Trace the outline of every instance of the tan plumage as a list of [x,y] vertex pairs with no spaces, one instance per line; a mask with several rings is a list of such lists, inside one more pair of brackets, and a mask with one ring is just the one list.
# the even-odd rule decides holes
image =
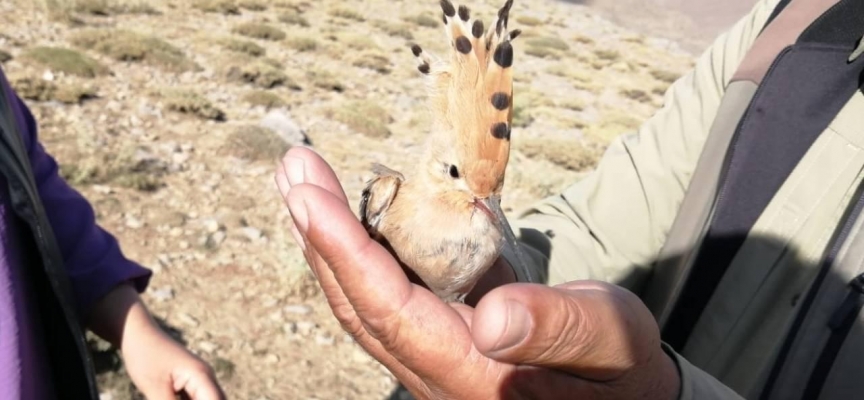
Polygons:
[[441,0],[446,34],[451,45],[447,58],[439,59],[425,52],[417,44],[411,47],[420,64],[418,69],[427,76],[429,103],[433,123],[424,156],[418,168],[403,174],[381,165],[373,166],[374,178],[367,183],[360,206],[361,219],[371,236],[385,245],[437,295],[446,301],[461,301],[500,254],[506,236],[513,240],[499,203],[509,156],[513,90],[512,79],[513,40],[520,31],[506,31],[513,0],[508,0],[499,11],[496,22],[484,30],[482,22],[471,18],[469,8],[456,6],[448,0]]

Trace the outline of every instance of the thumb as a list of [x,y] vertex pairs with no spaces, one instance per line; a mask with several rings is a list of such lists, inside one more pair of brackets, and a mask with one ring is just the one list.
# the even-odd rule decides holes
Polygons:
[[601,282],[581,281],[554,287],[530,284],[514,284],[501,287],[487,294],[476,307],[472,323],[472,336],[476,346],[481,353],[500,362],[549,368],[564,371],[585,379],[596,381],[608,381],[616,379],[639,366],[648,364],[660,348],[659,330],[650,312],[636,296],[622,288]]

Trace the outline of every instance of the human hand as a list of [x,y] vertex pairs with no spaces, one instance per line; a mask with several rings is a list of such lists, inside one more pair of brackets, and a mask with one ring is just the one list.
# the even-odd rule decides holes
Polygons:
[[333,170],[309,148],[294,148],[287,153],[276,173],[276,181],[295,222],[292,232],[317,278],[336,318],[366,351],[388,368],[417,398],[503,399],[508,398],[560,398],[563,394],[575,398],[632,399],[676,399],[680,384],[676,366],[660,346],[659,330],[650,312],[635,295],[618,287],[600,282],[574,282],[556,287],[528,284],[508,284],[492,290],[474,308],[461,304],[446,304],[426,289],[410,282],[396,260],[378,243],[371,240],[347,204],[346,197]]
[[212,370],[206,363],[168,336],[153,320],[133,288],[127,285],[122,285],[110,293],[97,305],[91,324],[93,331],[120,348],[126,370],[136,388],[149,400],[174,400],[177,394],[193,400],[224,400],[225,396],[218,384]]

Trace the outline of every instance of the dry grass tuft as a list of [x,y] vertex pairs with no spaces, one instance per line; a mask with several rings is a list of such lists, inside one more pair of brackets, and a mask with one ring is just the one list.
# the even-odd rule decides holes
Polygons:
[[168,89],[161,92],[162,102],[167,110],[196,116],[203,119],[221,121],[225,121],[225,113],[216,107],[205,97],[197,93],[190,90],[176,89]]
[[521,16],[516,18],[516,22],[523,25],[528,26],[536,26],[544,24],[544,21],[538,18],[530,16]]
[[232,30],[233,33],[252,38],[262,40],[279,41],[285,39],[287,36],[284,31],[264,23],[252,22],[246,22],[235,26]]
[[328,117],[344,124],[350,129],[371,138],[379,139],[388,138],[392,133],[386,125],[393,121],[386,109],[374,103],[367,101],[350,101],[329,110]]
[[600,121],[591,125],[586,129],[586,133],[601,142],[607,143],[612,141],[619,135],[631,132],[639,128],[642,124],[642,120],[625,112],[616,110],[611,110],[602,115]]
[[267,9],[267,3],[263,0],[240,0],[238,3],[238,7],[252,11],[263,11]]
[[289,150],[291,146],[277,134],[269,129],[255,125],[241,125],[236,128],[229,135],[223,148],[229,154],[235,157],[251,161],[269,161],[277,159],[283,155]]
[[599,160],[602,155],[602,148],[598,145],[586,143],[571,139],[553,138],[526,138],[519,142],[518,150],[529,158],[546,160],[567,170],[576,171],[581,171],[592,168]]
[[391,71],[391,62],[387,57],[379,53],[368,52],[360,55],[352,62],[352,65],[356,67],[370,69],[382,74],[389,74]]
[[239,15],[240,11],[239,7],[234,0],[196,0],[192,3],[193,7],[205,12],[213,13],[217,13],[229,15]]
[[71,42],[78,47],[95,50],[118,61],[131,62],[141,62],[160,67],[173,72],[180,72],[199,69],[200,67],[186,57],[180,49],[158,38],[123,30],[93,29],[79,31],[71,36]]
[[84,54],[74,50],[57,47],[39,46],[27,50],[21,58],[49,69],[55,72],[61,72],[65,74],[91,78],[107,74],[109,69],[92,58]]
[[113,184],[123,187],[145,192],[155,191],[164,186],[163,178],[167,171],[165,165],[152,157],[146,149],[127,146],[116,152],[108,151],[79,158],[78,163],[62,163],[60,167],[60,175],[74,186],[98,184]]
[[621,89],[619,92],[621,95],[635,101],[642,103],[646,103],[652,100],[652,96],[645,91],[640,89]]
[[291,36],[285,43],[288,47],[301,52],[308,52],[317,50],[319,46],[318,41],[314,37],[310,36]]
[[248,92],[243,96],[243,100],[253,106],[258,106],[266,108],[266,109],[282,107],[286,105],[285,101],[277,95],[271,92],[264,90],[254,90]]
[[251,41],[231,38],[225,38],[219,42],[225,49],[255,57],[259,57],[266,54],[266,49],[263,47]]
[[299,90],[302,88],[282,71],[267,63],[263,62],[250,62],[247,60],[234,60],[223,67],[225,76],[230,81],[251,84],[258,87],[266,89],[272,88],[278,86],[285,86],[293,90]]
[[66,104],[79,104],[84,101],[96,97],[96,92],[95,88],[74,84],[59,85],[36,77],[26,76],[22,76],[10,77],[10,84],[19,96],[27,100],[40,101],[57,101]]
[[668,83],[670,84],[676,81],[681,75],[679,73],[671,71],[660,69],[653,69],[649,72],[653,78],[661,82]]
[[559,38],[555,37],[538,37],[527,40],[527,45],[530,47],[541,48],[545,48],[552,49],[560,51],[566,51],[570,48],[568,44],[563,40]]
[[443,23],[441,19],[437,18],[425,13],[406,17],[403,19],[406,21],[422,27],[435,28],[439,26]]
[[408,40],[412,40],[413,38],[412,29],[410,25],[402,23],[393,23],[386,21],[380,20],[372,22],[373,26],[374,26],[390,36],[395,37],[399,37]]
[[278,19],[283,23],[291,25],[295,25],[303,27],[309,27],[310,25],[307,19],[301,15],[301,13],[295,9],[290,9],[285,11],[280,14]]
[[350,8],[339,7],[328,10],[328,14],[335,17],[361,22],[365,21],[365,17],[360,13]]
[[329,91],[342,92],[345,88],[343,84],[330,72],[318,69],[310,69],[306,74],[307,79],[316,87]]
[[617,50],[605,49],[594,49],[594,53],[600,60],[609,61],[616,61],[621,58],[621,54]]

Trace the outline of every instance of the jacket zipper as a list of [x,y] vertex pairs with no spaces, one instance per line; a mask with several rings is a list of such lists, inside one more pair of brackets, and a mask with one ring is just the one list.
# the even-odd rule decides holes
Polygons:
[[864,272],[854,278],[849,284],[850,290],[844,300],[832,315],[827,325],[830,330],[831,334],[822,351],[816,363],[803,395],[801,399],[813,399],[818,398],[829,374],[832,366],[856,320],[864,304]]

